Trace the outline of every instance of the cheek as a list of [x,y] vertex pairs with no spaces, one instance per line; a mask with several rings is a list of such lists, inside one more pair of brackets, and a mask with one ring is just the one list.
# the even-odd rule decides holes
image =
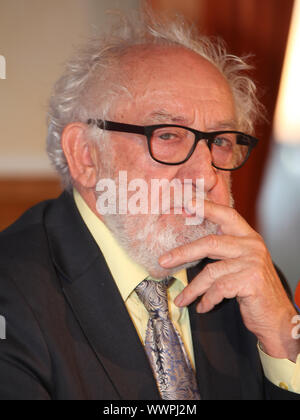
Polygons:
[[128,176],[128,180],[137,179],[144,179],[149,185],[152,179],[156,179],[165,178],[171,180],[176,172],[174,167],[163,165],[154,161],[151,157],[148,149],[147,140],[138,136],[135,138],[117,138],[113,140],[112,145],[114,149],[114,165],[116,172],[123,171],[127,171]]
[[143,178],[142,174],[143,176],[145,166],[149,165],[150,155],[148,159],[147,150],[147,144],[146,140],[140,139],[133,139],[125,136],[121,138],[116,138],[112,139],[112,146],[114,150],[114,165],[116,171],[127,171],[130,178]]
[[213,193],[213,197],[209,197],[218,204],[220,204],[226,206],[232,206],[233,203],[231,189],[231,175],[230,173],[222,172],[224,173],[220,172],[218,174],[218,182],[215,187]]

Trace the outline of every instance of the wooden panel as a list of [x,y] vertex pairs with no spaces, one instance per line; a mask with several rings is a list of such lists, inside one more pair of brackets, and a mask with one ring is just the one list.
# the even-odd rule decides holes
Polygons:
[[41,201],[58,196],[62,190],[59,180],[51,178],[39,179],[34,178],[30,179],[26,178],[6,178],[4,179],[0,179],[0,231],[12,223],[23,213],[29,208]]
[[149,2],[154,11],[160,13],[171,16],[177,13],[178,14],[185,16],[186,19],[197,24],[200,24],[204,3],[200,0],[189,0],[185,1],[179,0],[149,0]]

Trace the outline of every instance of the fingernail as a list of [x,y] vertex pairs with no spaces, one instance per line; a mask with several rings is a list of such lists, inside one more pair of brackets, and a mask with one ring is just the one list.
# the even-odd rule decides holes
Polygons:
[[179,294],[174,301],[175,305],[179,307],[183,305],[182,304],[184,300],[184,296],[181,294]]
[[217,235],[221,235],[219,236],[223,235],[223,233],[220,227],[218,227],[217,234]]
[[200,303],[197,305],[196,312],[200,314],[203,312],[203,305],[204,304]]
[[186,203],[186,205],[185,209],[187,213],[191,215],[195,214],[195,209],[194,200],[192,199],[190,200]]
[[160,261],[160,265],[165,265],[169,264],[172,260],[172,256],[171,254],[167,254],[165,255],[162,257],[161,257]]

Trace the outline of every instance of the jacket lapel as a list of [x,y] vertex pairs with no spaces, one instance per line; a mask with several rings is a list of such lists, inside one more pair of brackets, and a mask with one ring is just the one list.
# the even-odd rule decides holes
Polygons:
[[138,399],[156,399],[160,398],[150,366],[142,345],[103,256],[81,218],[71,195],[64,193],[54,204],[46,216],[46,228],[53,260],[61,281],[63,292],[90,345],[93,349],[97,358],[107,374],[121,399],[133,400]]
[[[70,194],[65,192],[59,199],[54,201],[45,215],[45,226],[48,236],[52,259],[61,280],[62,290],[73,312],[97,358],[110,379],[120,399],[131,400],[161,399],[145,352],[103,256],[84,223]],[[238,347],[237,306],[234,300],[224,301],[208,314],[200,315],[196,313],[196,303],[190,305],[189,310],[198,382],[202,399],[241,399],[240,369],[238,363]],[[189,282],[211,261],[205,259],[201,264],[187,271]]]

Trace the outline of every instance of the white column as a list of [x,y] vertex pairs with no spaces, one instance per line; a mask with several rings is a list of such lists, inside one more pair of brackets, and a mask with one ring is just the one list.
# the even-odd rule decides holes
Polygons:
[[300,101],[300,0],[295,0],[293,16],[279,94],[274,124],[273,148],[267,169],[259,204],[259,216],[261,231],[272,254],[273,259],[283,271],[294,291],[300,279]]

